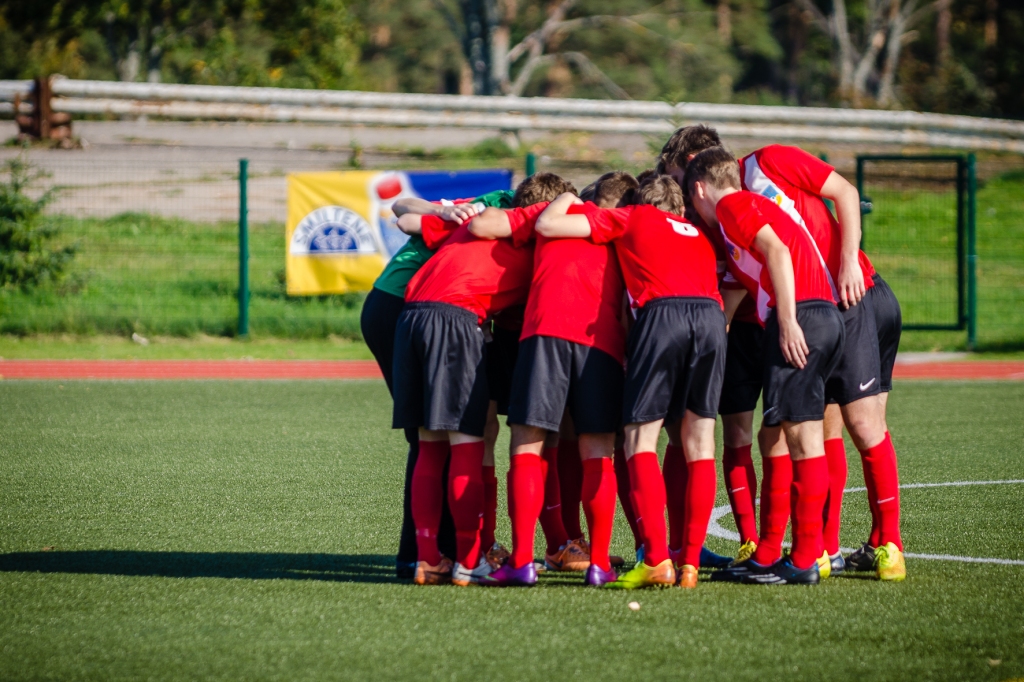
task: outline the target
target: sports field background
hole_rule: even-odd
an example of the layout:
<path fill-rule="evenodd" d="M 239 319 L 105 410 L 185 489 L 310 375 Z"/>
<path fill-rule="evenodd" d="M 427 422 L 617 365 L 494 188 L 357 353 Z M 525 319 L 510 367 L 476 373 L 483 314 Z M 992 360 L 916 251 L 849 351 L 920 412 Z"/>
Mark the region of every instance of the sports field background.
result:
<path fill-rule="evenodd" d="M 1024 567 L 909 559 L 906 583 L 884 584 L 850 575 L 814 588 L 700 584 L 698 589 L 622 594 L 583 589 L 580 574 L 545 577 L 533 591 L 401 585 L 392 578 L 405 443 L 388 428 L 390 401 L 382 382 L 0 382 L 0 391 L 0 637 L 1 679 L 502 679 L 900 679 L 1009 679 L 1024 676 Z M 890 401 L 890 419 L 904 484 L 1024 479 L 1023 383 L 898 383 Z M 1023 484 L 903 490 L 904 534 L 908 552 L 1024 560 Z M 864 495 L 853 492 L 845 500 L 843 544 L 852 547 L 866 535 L 869 517 Z M 629 530 L 620 516 L 612 549 L 632 560 Z M 507 429 L 498 444 L 499 481 L 507 466 Z M 863 485 L 855 454 L 850 459 L 850 486 Z M 711 549 L 730 553 L 733 543 L 710 537 Z M 510 540 L 502 500 L 498 537 Z M 727 504 L 720 482 L 718 504 Z"/>

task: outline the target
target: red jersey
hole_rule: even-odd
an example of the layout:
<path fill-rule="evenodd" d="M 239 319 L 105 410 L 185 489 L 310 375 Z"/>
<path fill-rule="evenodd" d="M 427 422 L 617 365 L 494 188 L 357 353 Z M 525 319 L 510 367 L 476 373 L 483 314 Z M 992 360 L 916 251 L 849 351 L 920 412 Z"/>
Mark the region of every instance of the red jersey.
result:
<path fill-rule="evenodd" d="M 807 228 L 825 260 L 833 286 L 839 275 L 842 242 L 840 226 L 821 196 L 821 188 L 835 168 L 798 147 L 770 145 L 752 153 L 740 160 L 743 189 L 760 194 L 774 201 L 797 223 Z M 858 256 L 866 289 L 875 286 L 872 277 L 876 272 L 863 250 Z M 838 298 L 838 291 L 834 289 L 835 297 Z"/>
<path fill-rule="evenodd" d="M 625 332 L 621 322 L 623 284 L 621 271 L 612 246 L 577 238 L 546 238 L 535 234 L 535 220 L 548 204 L 544 202 L 524 208 L 511 209 L 506 212 L 513 231 L 513 241 L 518 244 L 535 237 L 533 277 L 525 314 L 522 339 L 537 335 L 559 338 L 600 350 L 623 362 L 625 349 Z M 590 202 L 570 207 L 568 213 L 588 215 L 601 209 Z"/>
<path fill-rule="evenodd" d="M 770 309 L 776 307 L 774 289 L 764 257 L 753 245 L 757 233 L 768 224 L 789 250 L 793 264 L 796 301 L 815 300 L 835 301 L 824 261 L 817 247 L 804 228 L 791 219 L 776 203 L 765 197 L 751 192 L 741 191 L 726 196 L 719 201 L 716 212 L 730 255 L 728 265 L 734 278 L 744 285 L 751 297 L 756 301 L 758 318 L 763 325 Z"/>
<path fill-rule="evenodd" d="M 468 221 L 460 226 L 456 225 L 443 245 L 409 281 L 406 296 L 407 302 L 444 302 L 475 312 L 480 324 L 490 315 L 505 308 L 526 303 L 532 273 L 533 245 L 515 246 L 510 239 L 486 240 L 478 239 L 468 231 Z"/>
<path fill-rule="evenodd" d="M 712 298 L 722 306 L 722 300 L 718 289 L 715 252 L 706 234 L 683 217 L 662 211 L 649 204 L 610 209 L 600 209 L 588 214 L 592 240 L 598 244 L 607 244 L 613 241 L 626 286 L 635 307 L 641 308 L 652 299 L 675 296 Z"/>

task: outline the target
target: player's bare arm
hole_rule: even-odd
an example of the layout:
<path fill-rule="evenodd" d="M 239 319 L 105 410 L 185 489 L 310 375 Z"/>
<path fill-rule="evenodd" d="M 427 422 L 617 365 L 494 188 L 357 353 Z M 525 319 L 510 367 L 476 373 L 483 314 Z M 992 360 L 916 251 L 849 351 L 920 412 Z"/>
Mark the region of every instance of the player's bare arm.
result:
<path fill-rule="evenodd" d="M 418 235 L 422 233 L 421 222 L 422 215 L 414 213 L 407 213 L 398 217 L 397 226 L 403 233 L 411 235 Z"/>
<path fill-rule="evenodd" d="M 494 239 L 510 237 L 512 233 L 511 225 L 504 210 L 488 206 L 469 223 L 468 230 L 475 236 L 481 239 Z"/>
<path fill-rule="evenodd" d="M 861 239 L 861 218 L 859 194 L 855 186 L 833 170 L 820 190 L 822 196 L 833 201 L 835 205 L 842 238 L 839 279 L 836 283 L 841 303 L 844 307 L 858 304 L 866 292 L 863 276 L 858 259 Z"/>
<path fill-rule="evenodd" d="M 757 232 L 753 245 L 763 256 L 767 265 L 775 293 L 776 305 L 780 334 L 779 342 L 784 357 L 792 366 L 802 369 L 806 366 L 809 350 L 802 330 L 796 319 L 795 279 L 791 255 L 788 249 L 768 224 Z"/>
<path fill-rule="evenodd" d="M 585 238 L 590 236 L 591 232 L 589 220 L 585 215 L 568 215 L 567 212 L 570 206 L 583 203 L 578 197 L 570 193 L 564 193 L 551 202 L 541 215 L 537 219 L 535 227 L 537 234 L 550 238 Z"/>
<path fill-rule="evenodd" d="M 393 212 L 399 217 L 410 214 L 437 216 L 446 221 L 451 221 L 461 225 L 462 223 L 478 214 L 478 207 L 472 203 L 440 205 L 417 197 L 409 197 L 396 201 L 392 208 Z"/>
<path fill-rule="evenodd" d="M 745 289 L 722 289 L 721 293 L 723 300 L 725 316 L 726 316 L 727 326 L 730 325 L 737 309 L 742 301 L 748 294 Z"/>

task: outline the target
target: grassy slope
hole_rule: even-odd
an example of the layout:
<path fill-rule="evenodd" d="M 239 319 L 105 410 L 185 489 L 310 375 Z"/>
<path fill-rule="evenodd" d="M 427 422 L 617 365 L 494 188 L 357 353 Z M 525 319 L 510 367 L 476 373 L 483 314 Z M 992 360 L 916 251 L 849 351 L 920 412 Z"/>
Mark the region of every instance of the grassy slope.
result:
<path fill-rule="evenodd" d="M 548 578 L 533 592 L 413 587 L 390 579 L 404 447 L 401 437 L 387 431 L 389 400 L 381 383 L 56 383 L 2 382 L 0 390 L 0 675 L 5 679 L 248 679 L 441 678 L 602 679 L 711 677 L 717 679 L 820 679 L 824 677 L 1004 679 L 1024 674 L 1020 613 L 1024 610 L 1022 568 L 912 560 L 907 583 L 888 586 L 852 578 L 831 580 L 819 588 L 757 588 L 704 584 L 697 590 L 621 595 L 582 590 L 572 578 Z M 891 419 L 905 482 L 1024 478 L 1019 410 L 1024 384 L 901 384 L 892 402 Z M 905 538 L 912 551 L 1024 559 L 1019 485 L 904 491 Z M 851 494 L 845 504 L 844 544 L 853 545 L 866 533 L 866 501 Z M 628 530 L 620 518 L 614 549 L 630 557 Z M 860 485 L 860 468 L 851 459 L 850 485 Z M 500 511 L 499 537 L 509 538 L 505 512 Z M 711 538 L 712 548 L 729 552 L 730 543 Z M 625 608 L 632 598 L 643 604 L 639 613 Z"/>

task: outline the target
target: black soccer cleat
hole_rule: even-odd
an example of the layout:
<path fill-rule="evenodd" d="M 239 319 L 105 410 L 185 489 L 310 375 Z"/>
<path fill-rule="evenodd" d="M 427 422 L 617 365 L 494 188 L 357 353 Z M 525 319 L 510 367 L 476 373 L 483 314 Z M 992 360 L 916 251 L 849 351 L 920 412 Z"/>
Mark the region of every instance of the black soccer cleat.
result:
<path fill-rule="evenodd" d="M 742 579 L 743 584 L 777 585 L 818 585 L 821 580 L 817 562 L 814 562 L 808 569 L 800 569 L 793 565 L 791 557 L 787 556 L 781 559 L 771 566 L 768 572 L 759 574 L 750 574 Z"/>
<path fill-rule="evenodd" d="M 873 572 L 875 569 L 875 550 L 870 544 L 864 543 L 861 547 L 853 552 L 845 558 L 845 568 L 857 572 Z"/>
<path fill-rule="evenodd" d="M 396 561 L 396 578 L 403 580 L 412 580 L 414 576 L 417 562 L 410 562 Z"/>
<path fill-rule="evenodd" d="M 769 571 L 772 566 L 759 564 L 751 559 L 735 564 L 721 570 L 715 571 L 710 574 L 710 581 L 733 582 L 742 582 L 744 578 L 753 575 L 759 575 Z"/>
<path fill-rule="evenodd" d="M 840 551 L 835 554 L 830 556 L 831 571 L 829 576 L 834 577 L 840 575 L 846 570 L 846 563 Z"/>

